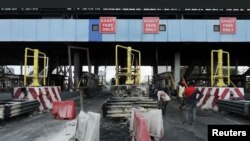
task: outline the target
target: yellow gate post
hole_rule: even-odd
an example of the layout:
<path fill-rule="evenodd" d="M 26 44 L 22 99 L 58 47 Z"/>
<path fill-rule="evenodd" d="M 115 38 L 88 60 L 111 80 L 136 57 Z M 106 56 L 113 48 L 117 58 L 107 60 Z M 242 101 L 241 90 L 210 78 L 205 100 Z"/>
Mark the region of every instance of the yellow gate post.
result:
<path fill-rule="evenodd" d="M 33 65 L 34 69 L 33 67 L 33 81 L 32 86 L 39 86 L 40 84 L 39 83 L 38 76 L 38 72 L 39 66 L 38 65 L 39 61 L 38 56 L 39 56 L 39 52 L 38 49 L 34 49 L 34 56 L 33 61 L 34 59 Z"/>
<path fill-rule="evenodd" d="M 127 77 L 126 84 L 128 85 L 133 84 L 133 82 L 131 78 L 131 47 L 128 47 L 127 50 Z"/>
<path fill-rule="evenodd" d="M 214 82 L 216 78 L 217 80 L 216 86 L 221 87 L 226 86 L 225 82 L 224 84 L 224 79 L 225 77 L 229 80 L 227 80 L 227 85 L 230 85 L 230 59 L 229 52 L 226 52 L 221 49 L 217 50 L 212 50 L 211 53 L 211 86 L 214 86 Z M 218 71 L 218 75 L 214 74 L 214 62 L 213 53 L 216 52 L 218 53 L 218 65 L 217 63 Z M 223 53 L 227 54 L 227 76 L 225 76 L 223 74 Z"/>
<path fill-rule="evenodd" d="M 131 85 L 135 83 L 137 85 L 139 85 L 140 81 L 140 75 L 141 59 L 141 55 L 140 51 L 130 48 L 132 47 L 127 47 L 119 45 L 116 45 L 115 61 L 116 65 L 116 74 L 115 85 L 119 85 L 119 76 L 126 76 L 126 85 Z M 125 68 L 119 68 L 118 59 L 118 48 L 122 48 L 127 50 L 127 67 Z M 139 61 L 139 65 L 136 66 L 136 68 L 132 70 L 131 55 L 133 55 L 132 52 L 137 52 L 138 54 Z M 126 70 L 126 73 L 120 72 L 120 70 Z M 133 81 L 132 77 L 135 77 Z"/>
<path fill-rule="evenodd" d="M 224 86 L 225 86 L 225 85 L 223 77 L 223 52 L 220 48 L 220 50 L 218 50 L 218 79 L 217 86 L 221 87 Z"/>
<path fill-rule="evenodd" d="M 24 55 L 25 60 L 24 63 L 25 61 L 24 68 L 24 86 L 27 86 L 27 77 L 33 77 L 31 86 L 40 86 L 39 81 L 39 72 L 38 74 L 39 68 L 39 58 L 43 58 L 44 59 L 44 63 L 43 76 L 42 75 L 43 81 L 43 85 L 46 85 L 46 79 L 45 81 L 46 75 L 46 71 L 47 71 L 46 67 L 48 66 L 48 58 L 45 53 L 41 52 L 37 49 L 33 49 L 27 48 L 25 50 L 25 57 Z M 25 74 L 28 72 L 26 71 L 27 65 L 27 58 L 29 57 L 33 57 L 33 75 L 29 75 Z M 33 56 L 28 56 L 28 50 L 35 52 Z M 44 57 L 40 57 L 39 54 L 42 54 L 43 56 Z"/>

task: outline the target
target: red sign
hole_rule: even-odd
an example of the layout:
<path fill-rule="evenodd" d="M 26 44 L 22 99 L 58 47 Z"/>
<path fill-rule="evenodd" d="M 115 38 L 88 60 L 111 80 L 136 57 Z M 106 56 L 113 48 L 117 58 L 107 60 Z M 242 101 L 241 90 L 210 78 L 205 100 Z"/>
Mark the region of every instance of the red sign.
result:
<path fill-rule="evenodd" d="M 143 17 L 143 29 L 144 33 L 159 33 L 159 17 Z"/>
<path fill-rule="evenodd" d="M 103 33 L 115 33 L 116 31 L 116 17 L 100 17 L 100 32 Z"/>
<path fill-rule="evenodd" d="M 236 18 L 234 17 L 220 17 L 220 33 L 225 34 L 235 34 L 236 32 Z"/>

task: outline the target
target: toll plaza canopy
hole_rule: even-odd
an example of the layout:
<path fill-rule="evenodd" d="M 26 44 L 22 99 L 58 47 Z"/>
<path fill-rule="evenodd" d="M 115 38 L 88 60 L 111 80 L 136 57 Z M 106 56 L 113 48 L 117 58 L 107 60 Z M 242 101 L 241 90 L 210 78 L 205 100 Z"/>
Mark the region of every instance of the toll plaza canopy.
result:
<path fill-rule="evenodd" d="M 221 19 L 212 20 L 178 19 L 159 19 L 159 28 L 157 33 L 145 33 L 144 29 L 145 24 L 143 19 L 116 19 L 115 23 L 106 23 L 107 26 L 113 26 L 117 29 L 113 33 L 106 32 L 100 32 L 101 28 L 100 19 L 0 19 L 0 41 L 11 41 L 38 42 L 42 41 L 51 42 L 250 42 L 250 20 L 240 20 L 228 21 L 232 23 L 226 23 L 223 25 L 228 26 L 222 31 L 226 31 L 226 35 L 222 33 Z M 151 26 L 155 26 L 154 23 L 147 23 Z M 227 35 L 227 31 L 232 33 L 228 34 Z"/>
<path fill-rule="evenodd" d="M 101 18 L 95 19 L 0 19 L 0 42 L 2 50 L 0 55 L 10 59 L 1 60 L 1 64 L 14 64 L 19 65 L 23 55 L 23 51 L 25 47 L 37 47 L 49 54 L 52 58 L 56 56 L 62 57 L 67 55 L 67 45 L 76 45 L 90 48 L 91 55 L 91 59 L 99 62 L 98 64 L 114 65 L 114 48 L 116 44 L 120 44 L 134 47 L 142 51 L 142 65 L 152 65 L 149 63 L 156 59 L 156 46 L 158 50 L 159 65 L 166 65 L 166 60 L 173 60 L 173 54 L 180 51 L 182 58 L 181 65 L 188 65 L 191 60 L 202 60 L 202 58 L 210 59 L 210 50 L 221 48 L 232 53 L 232 59 L 236 58 L 240 65 L 248 65 L 248 54 L 246 51 L 249 45 L 250 37 L 250 20 L 242 19 L 237 19 L 233 17 L 228 20 L 224 18 L 223 30 L 225 33 L 222 32 L 222 19 L 163 19 L 156 17 L 151 18 L 157 18 L 153 20 L 135 19 L 120 19 L 112 16 L 113 20 L 103 20 L 101 24 Z M 65 60 L 63 64 L 67 64 L 67 56 L 60 60 Z M 145 26 L 147 26 L 149 32 L 145 32 Z M 199 54 L 194 54 L 194 50 L 198 50 Z M 13 50 L 19 53 L 13 54 Z M 101 29 L 106 29 L 106 31 L 101 31 Z M 106 49 L 100 51 L 103 47 Z"/>
<path fill-rule="evenodd" d="M 28 47 L 33 48 L 38 48 L 50 57 L 50 64 L 55 65 L 50 68 L 62 65 L 68 65 L 68 46 L 76 46 L 89 48 L 91 63 L 96 66 L 107 65 L 115 65 L 115 46 L 118 44 L 125 46 L 130 46 L 142 52 L 142 65 L 159 66 L 159 65 L 175 67 L 178 73 L 181 65 L 191 66 L 200 65 L 208 66 L 208 62 L 210 62 L 210 52 L 214 49 L 222 49 L 230 53 L 232 61 L 231 65 L 250 65 L 249 61 L 250 57 L 247 51 L 250 39 L 250 13 L 248 9 L 239 9 L 235 12 L 218 9 L 214 11 L 201 9 L 191 10 L 169 10 L 165 9 L 143 10 L 141 15 L 139 10 L 107 10 L 104 15 L 103 10 L 85 10 L 81 11 L 69 10 L 63 11 L 61 16 L 58 11 L 48 11 L 44 13 L 38 9 L 30 9 L 34 12 L 33 16 L 30 12 L 17 9 L 8 11 L 0 9 L 0 15 L 3 15 L 0 20 L 0 42 L 1 50 L 0 54 L 4 59 L 0 60 L 0 65 L 22 65 L 24 48 Z M 79 52 L 74 52 L 74 57 L 77 58 Z M 82 62 L 77 62 L 82 65 L 86 65 L 87 63 Z M 206 15 L 210 12 L 212 13 L 206 19 Z M 198 15 L 203 12 L 205 15 Z M 73 64 L 77 64 L 76 60 Z M 179 76 L 177 72 L 175 76 Z M 241 15 L 239 13 L 246 13 Z M 179 81 L 177 78 L 175 82 Z"/>

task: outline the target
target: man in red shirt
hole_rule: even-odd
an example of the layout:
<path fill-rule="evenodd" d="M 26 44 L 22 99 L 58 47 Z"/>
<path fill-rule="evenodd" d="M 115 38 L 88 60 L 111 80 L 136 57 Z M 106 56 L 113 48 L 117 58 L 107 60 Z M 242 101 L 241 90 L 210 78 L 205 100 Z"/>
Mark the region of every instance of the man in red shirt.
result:
<path fill-rule="evenodd" d="M 190 85 L 190 86 L 186 88 L 184 92 L 185 98 L 186 99 L 187 99 L 195 92 L 196 88 L 192 85 Z"/>
<path fill-rule="evenodd" d="M 196 114 L 196 105 L 199 100 L 203 97 L 203 95 L 199 90 L 194 87 L 194 82 L 191 82 L 189 87 L 186 88 L 184 92 L 185 105 L 183 110 L 184 118 L 183 124 L 186 123 L 190 124 L 191 125 L 192 125 L 194 120 L 195 120 Z M 197 97 L 198 95 L 198 99 Z"/>

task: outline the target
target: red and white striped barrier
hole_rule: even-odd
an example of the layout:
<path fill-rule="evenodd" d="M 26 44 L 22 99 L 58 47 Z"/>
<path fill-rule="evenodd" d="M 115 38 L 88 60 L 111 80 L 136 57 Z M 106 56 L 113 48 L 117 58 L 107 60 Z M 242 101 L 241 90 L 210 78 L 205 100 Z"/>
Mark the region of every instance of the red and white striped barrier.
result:
<path fill-rule="evenodd" d="M 204 95 L 197 104 L 198 107 L 202 109 L 211 109 L 215 111 L 218 111 L 218 106 L 217 108 L 216 102 L 220 99 L 225 100 L 223 99 L 240 98 L 244 98 L 244 90 L 243 88 L 227 87 L 197 87 L 201 92 Z M 231 94 L 233 95 L 230 95 Z"/>
<path fill-rule="evenodd" d="M 61 90 L 60 86 L 46 86 L 42 87 L 24 87 L 26 88 L 27 96 L 25 96 L 24 92 L 21 91 L 21 87 L 15 87 L 14 90 L 14 98 L 21 99 L 39 100 L 40 104 L 39 110 L 42 111 L 47 109 L 51 109 L 52 107 L 52 103 L 55 101 L 61 101 L 61 95 L 60 97 Z"/>

